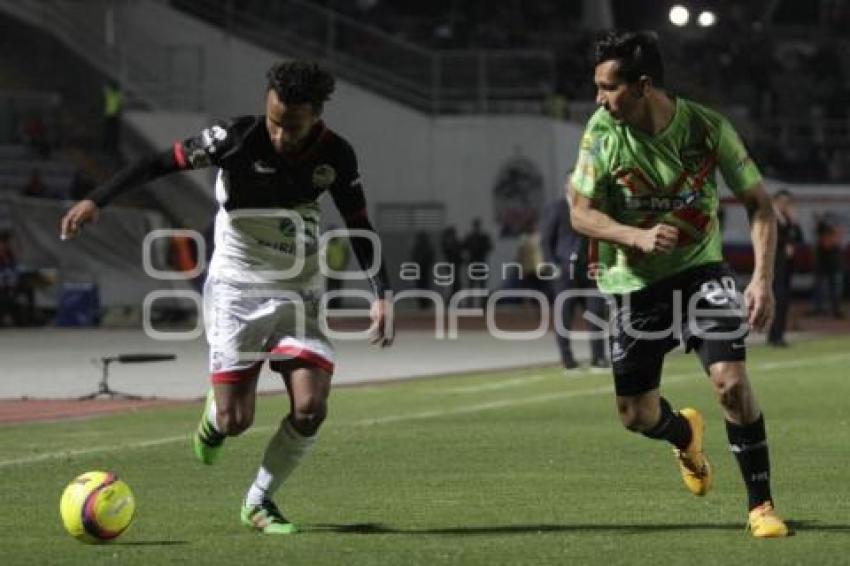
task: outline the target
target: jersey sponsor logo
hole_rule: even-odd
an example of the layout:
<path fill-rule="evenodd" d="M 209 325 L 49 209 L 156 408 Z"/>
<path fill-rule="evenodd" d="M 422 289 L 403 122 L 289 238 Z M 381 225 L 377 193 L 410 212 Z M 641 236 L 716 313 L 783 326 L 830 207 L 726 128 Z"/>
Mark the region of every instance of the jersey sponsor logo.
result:
<path fill-rule="evenodd" d="M 331 165 L 323 164 L 315 168 L 312 175 L 312 182 L 315 187 L 322 190 L 327 189 L 333 184 L 336 179 L 336 171 Z"/>
<path fill-rule="evenodd" d="M 625 207 L 629 210 L 660 212 L 673 211 L 692 206 L 696 200 L 697 196 L 696 192 L 690 192 L 674 196 L 627 196 L 625 199 Z"/>
<path fill-rule="evenodd" d="M 293 256 L 299 253 L 309 256 L 316 254 L 318 250 L 318 246 L 316 241 L 312 239 L 307 239 L 304 243 L 303 252 L 299 251 L 298 246 L 294 239 L 290 240 L 274 241 L 259 239 L 255 240 L 257 244 L 265 248 L 285 255 L 289 255 Z"/>
<path fill-rule="evenodd" d="M 273 174 L 277 171 L 276 168 L 261 160 L 253 162 L 253 167 L 254 171 L 260 174 Z"/>
<path fill-rule="evenodd" d="M 260 239 L 256 239 L 257 243 L 262 246 L 287 255 L 293 255 L 296 253 L 297 247 L 294 241 L 284 241 L 274 242 Z"/>

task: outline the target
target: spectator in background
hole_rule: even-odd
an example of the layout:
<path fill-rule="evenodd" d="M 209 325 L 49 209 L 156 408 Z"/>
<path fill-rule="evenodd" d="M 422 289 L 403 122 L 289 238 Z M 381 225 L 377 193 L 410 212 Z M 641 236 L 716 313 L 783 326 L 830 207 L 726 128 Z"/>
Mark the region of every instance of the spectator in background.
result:
<path fill-rule="evenodd" d="M 463 246 L 458 237 L 455 226 L 449 226 L 443 230 L 440 240 L 440 244 L 443 257 L 443 260 L 452 266 L 452 272 L 453 276 L 449 298 L 453 295 L 461 288 L 461 284 L 463 263 Z"/>
<path fill-rule="evenodd" d="M 417 264 L 419 269 L 415 287 L 420 290 L 430 290 L 430 285 L 435 258 L 435 250 L 427 232 L 423 231 L 419 231 L 416 235 L 413 247 L 411 251 L 411 258 L 413 262 Z M 418 303 L 420 309 L 426 309 L 431 302 L 427 299 L 420 296 Z"/>
<path fill-rule="evenodd" d="M 119 83 L 113 80 L 108 82 L 104 87 L 103 91 L 104 97 L 104 122 L 103 149 L 110 153 L 115 154 L 119 152 L 121 117 L 124 102 L 122 90 Z"/>
<path fill-rule="evenodd" d="M 42 179 L 40 171 L 35 167 L 31 172 L 30 176 L 26 184 L 22 187 L 21 194 L 28 197 L 41 198 L 49 198 L 48 190 Z"/>
<path fill-rule="evenodd" d="M 802 243 L 802 233 L 796 217 L 791 193 L 786 188 L 777 192 L 773 199 L 777 217 L 777 245 L 774 262 L 774 276 L 773 285 L 775 300 L 775 315 L 768 334 L 768 344 L 777 347 L 787 347 L 787 343 L 784 338 L 787 322 L 788 309 L 790 301 L 791 285 L 794 257 L 797 244 Z"/>
<path fill-rule="evenodd" d="M 17 261 L 14 253 L 11 232 L 0 232 L 0 326 L 4 325 L 7 318 L 11 319 L 13 325 L 17 326 L 21 325 L 21 311 L 17 301 L 19 276 Z"/>
<path fill-rule="evenodd" d="M 516 259 L 521 268 L 519 288 L 539 291 L 549 296 L 549 289 L 547 283 L 540 276 L 538 270 L 543 262 L 543 255 L 541 247 L 541 238 L 536 219 L 532 218 L 528 223 L 525 230 L 520 236 L 518 243 Z"/>
<path fill-rule="evenodd" d="M 492 249 L 492 242 L 488 233 L 481 230 L 481 221 L 478 217 L 473 220 L 471 231 L 466 236 L 464 240 L 463 245 L 469 264 L 481 264 L 489 266 L 488 259 Z M 474 289 L 488 289 L 488 277 L 481 277 L 477 276 L 474 278 L 470 277 L 469 286 Z M 475 300 L 479 305 L 483 305 L 486 301 L 486 297 L 480 297 Z M 485 270 L 489 277 L 489 269 Z"/>
<path fill-rule="evenodd" d="M 566 120 L 568 117 L 568 113 L 569 103 L 567 97 L 559 92 L 554 92 L 548 96 L 545 102 L 545 110 L 547 115 L 557 120 Z"/>
<path fill-rule="evenodd" d="M 350 247 L 346 237 L 337 236 L 328 240 L 326 251 L 326 261 L 329 268 L 334 271 L 346 271 L 350 260 Z M 326 278 L 326 292 L 339 291 L 343 289 L 344 285 L 344 280 L 328 275 Z M 341 308 L 342 304 L 342 297 L 337 296 L 330 299 L 328 303 L 328 308 L 334 309 Z M 328 230 L 333 230 L 337 228 L 331 225 Z"/>
<path fill-rule="evenodd" d="M 27 117 L 22 128 L 21 135 L 24 143 L 30 147 L 37 155 L 45 159 L 50 158 L 51 149 L 47 134 L 46 127 L 42 118 L 37 112 L 31 112 Z"/>
<path fill-rule="evenodd" d="M 828 297 L 832 316 L 836 318 L 843 318 L 840 302 L 840 278 L 842 270 L 841 243 L 841 234 L 835 223 L 828 215 L 824 214 L 817 218 L 816 225 L 815 279 L 814 288 L 814 311 L 810 314 L 819 315 L 825 314 L 824 307 L 824 300 Z"/>
<path fill-rule="evenodd" d="M 567 330 L 556 332 L 556 344 L 559 350 L 564 370 L 571 370 L 579 367 L 572 353 L 569 334 L 572 330 L 575 310 L 581 302 L 587 311 L 605 320 L 605 300 L 597 290 L 595 282 L 589 278 L 588 253 L 588 243 L 587 238 L 573 230 L 569 216 L 569 206 L 565 197 L 561 197 L 547 208 L 542 220 L 540 238 L 543 257 L 547 264 L 557 265 L 560 274 L 557 279 L 552 280 L 552 292 L 555 297 L 571 290 L 586 289 L 594 293 L 595 297 L 573 297 L 565 299 L 561 311 L 552 313 L 556 317 L 560 317 L 561 325 L 555 328 Z M 591 368 L 609 368 L 606 358 L 604 338 L 591 339 Z"/>

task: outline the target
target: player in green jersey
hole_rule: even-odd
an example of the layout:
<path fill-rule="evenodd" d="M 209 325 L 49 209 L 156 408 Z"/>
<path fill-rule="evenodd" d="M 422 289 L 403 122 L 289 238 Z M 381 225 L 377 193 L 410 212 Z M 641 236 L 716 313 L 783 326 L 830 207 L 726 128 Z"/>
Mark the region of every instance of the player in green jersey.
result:
<path fill-rule="evenodd" d="M 776 233 L 776 218 L 758 170 L 730 123 L 720 114 L 688 100 L 672 96 L 664 90 L 663 63 L 653 34 L 608 32 L 595 46 L 595 82 L 599 109 L 588 122 L 568 189 L 574 228 L 595 240 L 597 285 L 617 302 L 612 328 L 611 353 L 619 413 L 625 428 L 673 444 L 685 484 L 695 495 L 704 495 L 711 486 L 712 472 L 703 450 L 703 418 L 694 408 L 675 411 L 659 392 L 664 355 L 682 342 L 698 354 L 725 412 L 728 441 L 741 469 L 749 500 L 748 526 L 755 537 L 786 537 L 788 528 L 774 510 L 769 480 L 769 457 L 763 417 L 746 374 L 744 337 L 750 327 L 760 331 L 769 325 L 773 313 L 772 275 Z M 715 176 L 718 169 L 732 192 L 743 202 L 749 214 L 755 259 L 754 275 L 741 298 L 735 287 L 735 279 L 722 262 L 721 240 L 717 216 L 719 197 Z"/>

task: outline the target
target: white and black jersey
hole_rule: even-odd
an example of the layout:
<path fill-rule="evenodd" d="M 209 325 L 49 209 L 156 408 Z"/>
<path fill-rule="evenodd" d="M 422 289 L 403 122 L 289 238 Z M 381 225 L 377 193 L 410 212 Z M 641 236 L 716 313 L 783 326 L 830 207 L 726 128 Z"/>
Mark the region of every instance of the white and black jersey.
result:
<path fill-rule="evenodd" d="M 366 212 L 366 201 L 359 177 L 357 161 L 354 150 L 346 140 L 319 122 L 312 129 L 302 151 L 295 155 L 282 155 L 274 150 L 263 116 L 245 116 L 226 121 L 218 121 L 195 136 L 175 143 L 170 151 L 129 166 L 89 197 L 101 206 L 126 189 L 173 171 L 218 167 L 215 192 L 220 207 L 215 221 L 215 247 L 210 266 L 210 276 L 233 283 L 271 284 L 284 289 L 317 287 L 320 213 L 317 200 L 325 192 L 329 193 L 349 228 L 373 231 Z M 375 250 L 365 238 L 351 238 L 351 244 L 361 265 L 367 270 L 373 263 Z M 370 279 L 374 292 L 381 295 L 389 288 L 384 268 Z"/>
<path fill-rule="evenodd" d="M 249 116 L 215 124 L 198 135 L 174 144 L 174 157 L 181 168 L 219 167 L 215 188 L 216 198 L 220 206 L 215 225 L 215 248 L 210 267 L 210 276 L 234 283 L 272 284 L 276 287 L 312 289 L 318 287 L 318 250 L 320 215 L 317 200 L 325 191 L 330 192 L 343 217 L 361 214 L 366 204 L 360 184 L 355 154 L 349 143 L 319 122 L 313 129 L 303 151 L 296 156 L 282 156 L 274 150 L 262 116 Z"/>
<path fill-rule="evenodd" d="M 350 144 L 320 122 L 315 125 L 303 150 L 296 156 L 282 156 L 275 151 L 268 134 L 263 116 L 245 116 L 226 122 L 217 122 L 197 135 L 174 145 L 175 159 L 181 167 L 195 169 L 213 166 L 221 167 L 217 191 L 224 191 L 222 206 L 228 212 L 241 209 L 292 209 L 315 202 L 326 191 L 331 193 L 343 216 L 357 212 L 365 206 L 365 200 L 360 189 L 356 156 Z"/>

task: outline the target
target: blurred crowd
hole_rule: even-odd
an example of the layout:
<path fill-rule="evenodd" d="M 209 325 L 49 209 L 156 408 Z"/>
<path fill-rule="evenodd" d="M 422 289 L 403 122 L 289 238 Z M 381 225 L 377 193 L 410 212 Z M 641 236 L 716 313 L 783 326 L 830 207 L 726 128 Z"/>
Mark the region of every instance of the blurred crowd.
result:
<path fill-rule="evenodd" d="M 765 173 L 793 182 L 833 182 L 850 180 L 850 118 L 845 100 L 850 99 L 850 60 L 840 54 L 850 52 L 850 0 L 830 0 L 818 3 L 784 2 L 774 3 L 721 0 L 714 3 L 720 15 L 717 25 L 709 29 L 676 29 L 667 24 L 662 4 L 643 1 L 613 4 L 623 19 L 658 31 L 662 37 L 671 91 L 725 108 L 734 119 Z M 510 0 L 498 2 L 446 0 L 428 2 L 369 0 L 314 0 L 319 4 L 405 40 L 438 49 L 547 49 L 556 54 L 558 77 L 552 90 L 556 103 L 549 106 L 557 115 L 570 116 L 569 101 L 593 100 L 591 46 L 596 33 L 581 27 L 582 2 L 530 1 Z"/>

